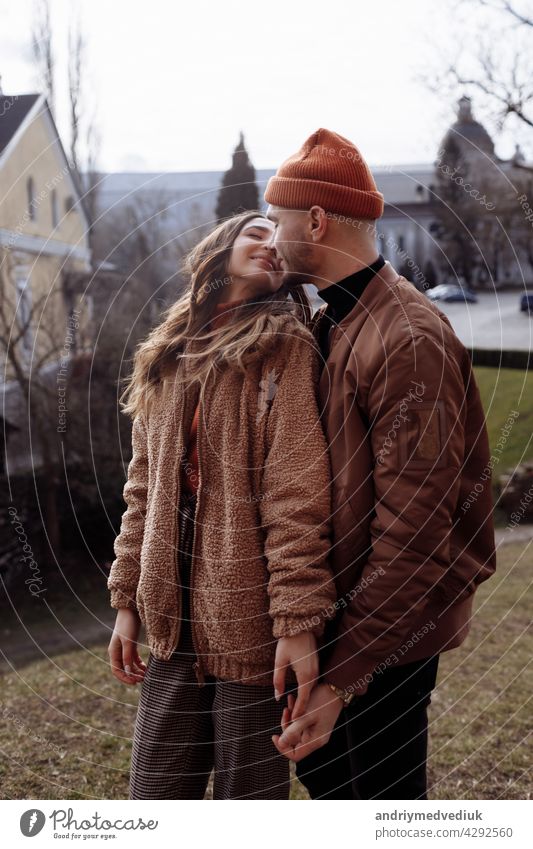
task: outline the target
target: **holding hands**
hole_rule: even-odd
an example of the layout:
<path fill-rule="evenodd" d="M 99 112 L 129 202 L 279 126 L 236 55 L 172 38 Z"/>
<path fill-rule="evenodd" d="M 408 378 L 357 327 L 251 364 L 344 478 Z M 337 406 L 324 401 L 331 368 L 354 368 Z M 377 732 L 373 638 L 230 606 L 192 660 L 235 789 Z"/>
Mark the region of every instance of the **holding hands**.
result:
<path fill-rule="evenodd" d="M 310 697 L 306 713 L 298 719 L 294 719 L 294 699 L 293 695 L 288 695 L 288 707 L 284 709 L 281 722 L 282 735 L 273 735 L 272 740 L 279 752 L 296 763 L 327 743 L 343 707 L 343 701 L 330 688 L 327 684 L 318 684 L 313 690 Z"/>
<path fill-rule="evenodd" d="M 342 699 L 333 692 L 327 684 L 323 683 L 318 684 L 319 669 L 316 640 L 311 632 L 304 632 L 293 637 L 280 638 L 277 645 L 274 675 L 274 686 L 277 700 L 285 691 L 286 668 L 292 667 L 296 675 L 298 686 L 297 699 L 292 694 L 288 694 L 288 707 L 284 708 L 281 723 L 282 735 L 273 735 L 272 740 L 279 752 L 295 762 L 300 760 L 327 743 L 344 704 Z"/>

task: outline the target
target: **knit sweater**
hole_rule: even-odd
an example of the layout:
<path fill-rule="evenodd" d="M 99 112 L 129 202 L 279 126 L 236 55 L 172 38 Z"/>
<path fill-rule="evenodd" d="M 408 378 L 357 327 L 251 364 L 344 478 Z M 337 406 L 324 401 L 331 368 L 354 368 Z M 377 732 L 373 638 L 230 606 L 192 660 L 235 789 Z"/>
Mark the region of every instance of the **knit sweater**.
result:
<path fill-rule="evenodd" d="M 191 618 L 200 679 L 206 672 L 218 678 L 253 684 L 271 684 L 276 640 L 308 629 L 320 637 L 336 596 L 329 564 L 331 493 L 329 456 L 317 406 L 318 352 L 312 334 L 294 318 L 288 315 L 267 356 L 251 358 L 245 372 L 227 366 L 207 387 L 199 413 L 198 445 L 200 480 L 196 510 L 196 527 L 191 575 Z M 115 544 L 115 556 L 108 581 L 112 607 L 136 609 L 144 625 L 150 650 L 158 659 L 168 659 L 177 645 L 180 633 L 182 596 L 176 566 L 180 560 L 177 515 L 181 486 L 180 463 L 186 455 L 186 444 L 197 399 L 194 392 L 183 392 L 171 372 L 162 381 L 147 411 L 134 418 L 132 434 L 133 453 L 123 494 L 127 506 Z"/>

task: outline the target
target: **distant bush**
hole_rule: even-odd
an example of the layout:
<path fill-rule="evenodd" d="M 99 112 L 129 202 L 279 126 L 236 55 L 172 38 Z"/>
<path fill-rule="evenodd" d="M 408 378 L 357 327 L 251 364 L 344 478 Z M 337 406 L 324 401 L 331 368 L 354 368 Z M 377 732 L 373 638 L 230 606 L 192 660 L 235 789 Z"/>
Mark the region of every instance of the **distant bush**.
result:
<path fill-rule="evenodd" d="M 533 368 L 533 356 L 531 351 L 513 350 L 503 351 L 496 349 L 468 349 L 474 366 L 482 366 L 494 368 L 505 368 L 527 370 Z"/>

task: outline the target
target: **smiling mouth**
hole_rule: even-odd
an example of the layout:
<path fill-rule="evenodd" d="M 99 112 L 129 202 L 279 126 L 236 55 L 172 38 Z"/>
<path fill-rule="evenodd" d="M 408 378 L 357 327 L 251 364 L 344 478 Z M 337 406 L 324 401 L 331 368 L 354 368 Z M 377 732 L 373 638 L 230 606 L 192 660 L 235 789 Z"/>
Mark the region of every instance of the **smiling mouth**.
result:
<path fill-rule="evenodd" d="M 279 270 L 277 266 L 274 261 L 266 257 L 262 256 L 253 256 L 251 258 L 261 262 L 264 265 L 265 269 L 273 272 L 277 272 Z"/>

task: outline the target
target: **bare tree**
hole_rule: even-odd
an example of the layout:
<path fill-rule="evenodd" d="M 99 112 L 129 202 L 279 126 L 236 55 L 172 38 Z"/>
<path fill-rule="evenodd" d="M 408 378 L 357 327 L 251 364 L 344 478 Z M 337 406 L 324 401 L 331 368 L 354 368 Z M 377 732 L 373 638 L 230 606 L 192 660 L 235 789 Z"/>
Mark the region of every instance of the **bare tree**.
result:
<path fill-rule="evenodd" d="M 444 90 L 448 90 L 450 94 L 466 87 L 472 88 L 482 95 L 500 130 L 512 115 L 524 127 L 533 128 L 533 15 L 522 9 L 518 0 L 456 0 L 452 4 L 454 11 L 469 13 L 477 11 L 481 13 L 474 19 L 467 18 L 465 40 L 458 38 L 455 46 L 443 55 L 441 50 L 437 60 L 441 68 L 421 71 L 420 76 L 429 88 L 442 96 Z"/>
<path fill-rule="evenodd" d="M 98 167 L 98 160 L 102 142 L 101 135 L 94 114 L 87 123 L 85 137 L 86 154 L 85 165 L 85 171 L 83 177 L 83 181 L 85 208 L 89 219 L 90 227 L 89 231 L 91 251 L 94 251 L 94 225 L 98 212 L 98 196 L 101 180 L 101 176 Z"/>
<path fill-rule="evenodd" d="M 517 219 L 514 240 L 517 250 L 525 259 L 533 271 L 533 222 L 530 218 L 529 213 L 523 210 Z M 515 187 L 518 194 L 518 204 L 521 198 L 533 198 L 533 173 L 531 169 L 524 169 L 523 175 L 515 181 Z M 515 206 L 517 202 L 515 198 Z"/>
<path fill-rule="evenodd" d="M 437 237 L 441 243 L 444 255 L 451 268 L 469 284 L 492 287 L 502 285 L 520 276 L 520 262 L 528 256 L 525 246 L 518 245 L 518 237 L 524 235 L 524 216 L 517 199 L 517 191 L 532 174 L 531 169 L 516 164 L 512 171 L 502 168 L 497 160 L 492 160 L 474 147 L 465 144 L 460 136 L 455 138 L 450 133 L 441 151 L 436 170 L 438 206 Z"/>
<path fill-rule="evenodd" d="M 52 35 L 49 0 L 34 0 L 34 18 L 32 30 L 32 51 L 40 82 L 45 91 L 50 109 L 53 115 L 55 110 L 54 57 L 52 43 Z"/>
<path fill-rule="evenodd" d="M 31 291 L 23 254 L 6 248 L 0 254 L 0 365 L 10 384 L 3 387 L 8 423 L 12 425 L 7 454 L 20 473 L 38 484 L 38 504 L 47 538 L 43 554 L 48 567 L 53 568 L 64 547 L 63 528 L 71 535 L 78 525 L 78 511 L 91 522 L 101 522 L 103 534 L 108 526 L 106 506 L 120 506 L 120 491 L 116 487 L 123 474 L 123 452 L 130 444 L 129 423 L 124 416 L 118 416 L 119 379 L 130 369 L 136 344 L 147 335 L 152 324 L 150 302 L 141 279 L 108 271 L 94 274 L 67 268 L 48 291 Z M 64 510 L 71 510 L 77 519 L 68 523 Z M 92 307 L 84 310 L 83 303 L 89 299 Z"/>
<path fill-rule="evenodd" d="M 79 175 L 80 171 L 80 158 L 79 153 L 82 89 L 82 74 L 85 57 L 86 45 L 81 29 L 79 16 L 73 17 L 70 23 L 68 39 L 68 53 L 69 57 L 68 70 L 68 80 L 70 115 L 70 156 L 72 165 Z"/>
<path fill-rule="evenodd" d="M 78 182 L 84 194 L 84 204 L 90 223 L 91 248 L 92 246 L 92 227 L 96 214 L 99 179 L 97 161 L 101 145 L 101 135 L 98 128 L 94 111 L 90 112 L 86 86 L 88 61 L 87 41 L 83 33 L 79 12 L 74 5 L 70 23 L 68 40 L 69 46 L 68 82 L 70 122 L 70 157 L 72 166 L 78 177 Z"/>
<path fill-rule="evenodd" d="M 68 36 L 68 86 L 70 137 L 69 154 L 71 167 L 79 189 L 83 197 L 84 207 L 90 223 L 89 234 L 90 242 L 92 235 L 92 226 L 96 213 L 99 178 L 97 163 L 101 147 L 101 135 L 97 124 L 96 111 L 89 106 L 87 79 L 88 59 L 87 42 L 83 32 L 78 4 L 72 4 Z M 53 115 L 55 111 L 55 61 L 52 46 L 53 36 L 49 0 L 34 0 L 34 23 L 32 33 L 32 52 L 42 86 L 47 97 L 48 104 Z"/>
<path fill-rule="evenodd" d="M 462 189 L 457 174 L 463 182 L 472 179 L 473 163 L 464 157 L 458 145 L 452 140 L 438 164 L 437 175 L 438 221 L 436 235 L 442 246 L 448 267 L 444 269 L 444 273 L 450 274 L 450 267 L 457 276 L 464 279 L 469 285 L 473 284 L 480 261 L 480 252 L 477 240 L 482 212 L 480 206 Z"/>
<path fill-rule="evenodd" d="M 145 282 L 147 298 L 152 301 L 152 315 L 154 319 L 165 306 L 175 298 L 183 283 L 180 276 L 180 270 L 184 257 L 205 232 L 205 227 L 193 226 L 189 232 L 184 234 L 179 233 L 165 194 L 161 191 L 152 190 L 144 192 L 138 191 L 128 202 L 103 212 L 95 226 L 94 247 L 97 260 L 110 262 L 128 274 L 136 276 Z"/>
<path fill-rule="evenodd" d="M 44 493 L 44 521 L 48 539 L 47 558 L 50 563 L 53 551 L 57 556 L 61 546 L 59 516 L 57 502 L 59 481 L 58 472 L 61 462 L 58 452 L 57 433 L 52 423 L 57 419 L 57 390 L 54 380 L 46 377 L 47 367 L 58 361 L 65 343 L 65 330 L 58 332 L 58 317 L 61 313 L 61 292 L 58 286 L 37 296 L 29 290 L 29 278 L 25 286 L 16 287 L 14 281 L 24 278 L 16 252 L 5 249 L 0 266 L 0 354 L 5 371 L 14 379 L 22 402 L 20 408 L 23 413 L 21 432 L 24 441 L 26 431 L 30 440 L 19 446 L 20 454 L 36 454 L 43 473 Z"/>

